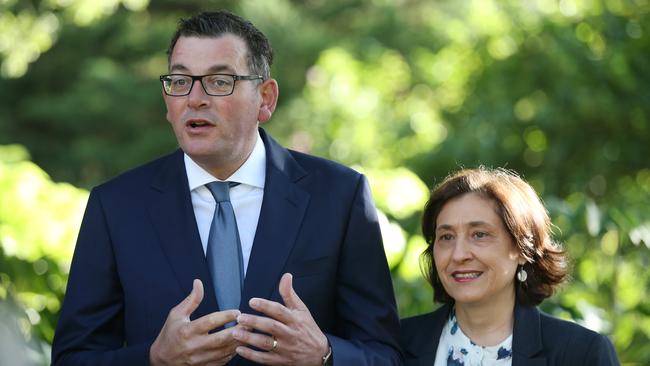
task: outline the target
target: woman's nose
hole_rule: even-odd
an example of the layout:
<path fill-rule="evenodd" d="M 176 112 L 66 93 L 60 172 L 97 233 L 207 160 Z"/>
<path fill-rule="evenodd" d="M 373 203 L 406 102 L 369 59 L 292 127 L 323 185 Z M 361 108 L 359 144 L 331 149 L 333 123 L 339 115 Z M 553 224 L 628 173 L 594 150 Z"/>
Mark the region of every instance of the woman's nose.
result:
<path fill-rule="evenodd" d="M 452 254 L 452 258 L 454 261 L 461 262 L 471 258 L 472 256 L 470 245 L 465 238 L 459 237 L 456 241 L 453 250 Z"/>

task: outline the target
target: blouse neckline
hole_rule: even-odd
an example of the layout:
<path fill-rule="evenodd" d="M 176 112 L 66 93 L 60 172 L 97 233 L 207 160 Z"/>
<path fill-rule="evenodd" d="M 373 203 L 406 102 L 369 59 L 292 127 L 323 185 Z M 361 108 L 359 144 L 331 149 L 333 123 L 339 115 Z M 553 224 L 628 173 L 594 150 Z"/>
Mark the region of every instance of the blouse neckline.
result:
<path fill-rule="evenodd" d="M 510 366 L 512 361 L 512 332 L 507 338 L 497 345 L 493 346 L 480 346 L 475 343 L 462 332 L 455 315 L 455 308 L 452 308 L 448 319 L 442 331 L 436 354 L 436 357 L 434 366 L 473 366 L 477 365 L 486 366 Z"/>

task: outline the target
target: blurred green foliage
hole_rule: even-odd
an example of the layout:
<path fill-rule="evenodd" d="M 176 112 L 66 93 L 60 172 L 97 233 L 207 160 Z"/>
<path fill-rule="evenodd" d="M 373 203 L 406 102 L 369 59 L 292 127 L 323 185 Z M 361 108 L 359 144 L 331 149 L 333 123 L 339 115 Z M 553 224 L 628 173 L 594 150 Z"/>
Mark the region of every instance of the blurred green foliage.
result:
<path fill-rule="evenodd" d="M 556 227 L 556 234 L 573 258 L 573 280 L 541 306 L 550 313 L 575 320 L 611 337 L 624 364 L 650 362 L 650 256 L 650 120 L 650 0 L 504 0 L 446 1 L 406 0 L 213 1 L 125 0 L 1 0 L 0 11 L 0 144 L 22 144 L 46 174 L 30 162 L 25 151 L 13 146 L 0 149 L 0 300 L 16 302 L 25 311 L 23 333 L 50 343 L 80 216 L 86 193 L 52 179 L 88 188 L 177 146 L 165 119 L 157 76 L 166 71 L 166 47 L 178 18 L 202 9 L 228 8 L 250 19 L 270 37 L 277 56 L 273 71 L 280 84 L 280 105 L 267 129 L 286 145 L 345 163 L 368 175 L 378 207 L 402 317 L 432 310 L 431 291 L 420 277 L 418 257 L 425 244 L 419 233 L 419 213 L 433 184 L 460 166 L 504 166 L 520 172 L 544 198 Z"/>
<path fill-rule="evenodd" d="M 67 183 L 54 183 L 44 171 L 30 161 L 27 151 L 19 145 L 0 146 L 0 316 L 5 324 L 9 324 L 8 314 L 16 314 L 16 307 L 23 310 L 15 316 L 20 333 L 13 336 L 24 336 L 25 357 L 30 354 L 40 355 L 41 363 L 49 363 L 49 343 L 52 339 L 64 292 L 67 275 L 77 233 L 88 195 L 85 190 L 76 188 Z M 6 357 L 11 355 L 5 353 L 0 360 L 7 361 Z M 22 345 L 21 341 L 7 343 Z M 16 352 L 20 353 L 21 349 L 17 347 Z M 3 338 L 3 342 L 12 340 Z"/>

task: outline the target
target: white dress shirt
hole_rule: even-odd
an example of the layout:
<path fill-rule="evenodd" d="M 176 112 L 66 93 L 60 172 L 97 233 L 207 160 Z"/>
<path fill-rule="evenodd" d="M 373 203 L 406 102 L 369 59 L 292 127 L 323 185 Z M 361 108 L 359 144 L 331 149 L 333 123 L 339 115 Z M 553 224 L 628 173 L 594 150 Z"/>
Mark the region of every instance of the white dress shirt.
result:
<path fill-rule="evenodd" d="M 242 251 L 244 274 L 246 273 L 258 222 L 262 204 L 265 180 L 266 160 L 266 149 L 258 133 L 254 149 L 242 166 L 229 177 L 225 181 L 237 182 L 241 184 L 230 188 L 230 200 L 233 207 L 237 223 Z M 193 208 L 203 248 L 205 254 L 207 250 L 208 236 L 216 205 L 215 200 L 205 184 L 219 180 L 206 171 L 193 161 L 186 153 L 184 158 Z"/>

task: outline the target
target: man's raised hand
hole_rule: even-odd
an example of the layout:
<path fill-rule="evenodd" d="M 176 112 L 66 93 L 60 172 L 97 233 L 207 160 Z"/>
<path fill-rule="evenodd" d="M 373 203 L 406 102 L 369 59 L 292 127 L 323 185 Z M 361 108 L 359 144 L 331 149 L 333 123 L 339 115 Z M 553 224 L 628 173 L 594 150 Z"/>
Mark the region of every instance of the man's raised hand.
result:
<path fill-rule="evenodd" d="M 279 291 L 285 305 L 264 299 L 258 298 L 252 298 L 249 302 L 251 308 L 267 316 L 259 316 L 247 314 L 241 314 L 237 319 L 241 327 L 235 330 L 233 335 L 236 340 L 264 351 L 260 351 L 244 346 L 237 347 L 236 351 L 240 356 L 258 363 L 269 365 L 321 365 L 323 357 L 329 349 L 327 338 L 315 322 L 309 310 L 299 297 L 292 287 L 292 274 L 285 273 L 280 280 Z M 265 334 L 248 332 L 246 328 L 257 330 Z"/>
<path fill-rule="evenodd" d="M 150 348 L 150 362 L 152 366 L 181 365 L 221 365 L 225 364 L 234 357 L 236 348 L 240 343 L 233 338 L 232 334 L 239 326 L 228 328 L 215 333 L 209 334 L 210 331 L 227 323 L 235 321 L 240 312 L 236 310 L 229 310 L 211 313 L 193 321 L 190 320 L 190 316 L 197 308 L 203 299 L 204 294 L 202 282 L 195 278 L 192 291 L 187 298 L 171 309 L 161 331 Z"/>

